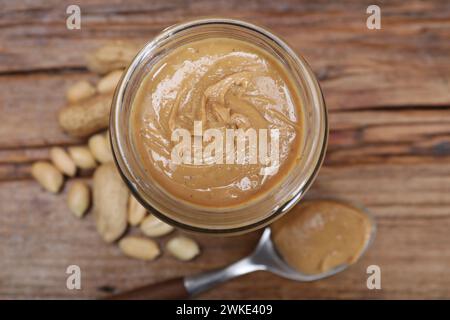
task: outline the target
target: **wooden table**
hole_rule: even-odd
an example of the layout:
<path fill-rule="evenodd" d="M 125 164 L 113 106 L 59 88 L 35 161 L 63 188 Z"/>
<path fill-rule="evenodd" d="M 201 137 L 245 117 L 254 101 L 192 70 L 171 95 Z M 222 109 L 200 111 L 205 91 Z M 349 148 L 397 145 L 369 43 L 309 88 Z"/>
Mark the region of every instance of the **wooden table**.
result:
<path fill-rule="evenodd" d="M 104 244 L 96 232 L 91 214 L 80 222 L 67 211 L 64 197 L 47 194 L 30 177 L 30 164 L 39 159 L 47 159 L 50 146 L 69 146 L 80 142 L 63 134 L 56 122 L 56 112 L 64 103 L 65 88 L 79 79 L 96 79 L 85 67 L 84 54 L 112 39 L 126 39 L 146 42 L 165 27 L 188 18 L 213 14 L 245 19 L 262 24 L 280 34 L 300 53 L 306 57 L 323 86 L 331 124 L 330 141 L 326 161 L 307 198 L 341 198 L 363 204 L 373 213 L 378 224 L 378 233 L 374 244 L 361 261 L 340 275 L 318 282 L 306 284 L 291 282 L 261 271 L 233 281 L 200 297 L 217 299 L 240 298 L 377 298 L 450 298 L 450 117 L 450 1 L 387 1 L 381 4 L 382 30 L 366 29 L 366 7 L 374 1 L 248 1 L 237 0 L 185 2 L 164 0 L 116 1 L 79 1 L 82 12 L 82 30 L 67 30 L 65 24 L 67 3 L 59 1 L 0 1 L 0 298 L 91 298 L 176 276 L 186 275 L 225 265 L 250 252 L 258 237 L 258 233 L 232 238 L 197 237 L 203 248 L 203 256 L 190 263 L 179 263 L 165 254 L 154 263 L 139 262 L 124 257 L 116 246 Z M 82 290 L 66 290 L 66 266 L 78 264 L 82 271 Z M 382 290 L 368 290 L 366 268 L 372 264 L 380 265 L 382 272 Z"/>

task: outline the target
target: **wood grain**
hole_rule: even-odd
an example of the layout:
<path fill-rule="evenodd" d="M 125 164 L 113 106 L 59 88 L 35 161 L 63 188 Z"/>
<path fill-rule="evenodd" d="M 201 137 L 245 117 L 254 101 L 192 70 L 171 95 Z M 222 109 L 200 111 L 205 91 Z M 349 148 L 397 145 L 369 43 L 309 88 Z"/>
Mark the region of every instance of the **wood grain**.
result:
<path fill-rule="evenodd" d="M 153 263 L 134 261 L 122 255 L 116 246 L 103 243 L 96 231 L 91 213 L 81 222 L 70 214 L 65 203 L 65 192 L 57 196 L 46 193 L 30 178 L 29 172 L 32 161 L 48 159 L 49 147 L 85 143 L 65 135 L 57 125 L 56 113 L 65 103 L 64 92 L 69 85 L 80 79 L 97 80 L 85 67 L 84 54 L 110 40 L 121 39 L 144 43 L 167 26 L 186 19 L 212 14 L 239 18 L 262 24 L 280 34 L 298 52 L 306 57 L 321 83 L 330 112 L 330 141 L 325 164 L 306 198 L 338 198 L 365 205 L 375 217 L 378 225 L 378 234 L 373 246 L 361 261 L 344 273 L 329 279 L 309 284 L 291 282 L 263 272 L 232 281 L 200 297 L 217 299 L 318 298 L 450 298 L 450 278 L 446 275 L 450 261 L 450 49 L 450 3 L 446 1 L 391 1 L 381 4 L 383 29 L 374 31 L 365 27 L 366 9 L 370 1 L 218 1 L 112 1 L 89 0 L 79 2 L 82 12 L 82 30 L 70 31 L 65 28 L 65 8 L 71 1 L 0 1 L 0 299 L 29 298 L 95 298 L 150 283 L 216 268 L 239 259 L 251 251 L 259 236 L 258 232 L 231 238 L 214 238 L 196 235 L 204 253 L 191 263 L 180 263 L 165 254 Z M 366 288 L 366 266 L 377 263 L 382 269 L 382 290 L 372 292 Z M 65 270 L 69 264 L 78 264 L 82 270 L 82 290 L 67 291 Z M 89 182 L 90 171 L 81 175 Z M 164 246 L 167 236 L 159 242 Z"/>
<path fill-rule="evenodd" d="M 450 70 L 448 60 L 450 25 L 448 18 L 450 7 L 449 1 L 391 1 L 383 5 L 382 30 L 373 31 L 366 28 L 366 9 L 371 1 L 347 1 L 341 4 L 324 1 L 242 1 L 236 0 L 206 1 L 142 1 L 118 2 L 107 4 L 97 1 L 84 1 L 81 5 L 84 18 L 81 31 L 68 31 L 65 27 L 65 3 L 60 1 L 34 1 L 32 10 L 25 10 L 20 2 L 5 2 L 1 15 L 1 42 L 9 45 L 2 47 L 0 73 L 59 72 L 68 68 L 77 70 L 84 68 L 84 53 L 112 39 L 127 39 L 145 43 L 165 27 L 183 20 L 212 14 L 239 18 L 262 24 L 280 34 L 300 53 L 308 59 L 323 85 L 329 108 L 352 108 L 364 106 L 419 105 L 445 105 L 450 98 L 448 77 Z M 35 47 L 39 47 L 39 55 L 29 54 Z"/>

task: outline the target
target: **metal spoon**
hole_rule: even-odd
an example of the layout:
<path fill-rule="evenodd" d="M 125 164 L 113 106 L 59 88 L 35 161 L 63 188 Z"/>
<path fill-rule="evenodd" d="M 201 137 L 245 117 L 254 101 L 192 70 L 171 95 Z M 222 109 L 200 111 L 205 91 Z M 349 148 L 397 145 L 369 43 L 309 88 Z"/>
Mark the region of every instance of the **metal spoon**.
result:
<path fill-rule="evenodd" d="M 271 228 L 266 228 L 261 237 L 258 244 L 252 254 L 226 267 L 219 269 L 191 276 L 169 280 L 161 283 L 150 285 L 110 297 L 109 299 L 179 299 L 192 297 L 231 279 L 240 276 L 256 271 L 269 271 L 282 277 L 301 282 L 307 282 L 322 279 L 336 274 L 347 268 L 348 264 L 342 265 L 323 273 L 312 275 L 304 274 L 290 267 L 280 256 L 276 250 L 271 238 Z M 375 225 L 373 222 L 371 235 L 365 246 L 362 253 L 368 248 L 374 238 L 375 230 Z"/>

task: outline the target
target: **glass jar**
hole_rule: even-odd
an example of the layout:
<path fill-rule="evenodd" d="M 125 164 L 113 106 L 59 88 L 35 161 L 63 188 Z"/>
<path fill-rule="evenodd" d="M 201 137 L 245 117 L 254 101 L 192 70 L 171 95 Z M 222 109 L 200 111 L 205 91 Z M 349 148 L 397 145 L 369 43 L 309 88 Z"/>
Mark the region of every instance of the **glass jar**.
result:
<path fill-rule="evenodd" d="M 185 230 L 213 234 L 237 234 L 257 229 L 267 225 L 288 212 L 304 195 L 315 179 L 324 157 L 327 142 L 328 132 L 326 108 L 320 87 L 312 71 L 303 58 L 298 56 L 282 39 L 265 29 L 250 23 L 238 20 L 219 18 L 207 18 L 182 23 L 165 29 L 144 47 L 133 60 L 118 85 L 112 105 L 110 124 L 111 141 L 115 160 L 122 176 L 135 197 L 152 213 L 163 221 Z M 273 55 L 291 74 L 300 95 L 304 111 L 304 144 L 299 162 L 282 181 L 259 200 L 240 207 L 214 210 L 193 205 L 178 201 L 167 193 L 146 174 L 134 149 L 130 131 L 130 116 L 134 97 L 143 79 L 152 66 L 168 53 L 180 46 L 190 42 L 204 39 L 209 37 L 228 37 L 248 42 L 261 48 Z"/>

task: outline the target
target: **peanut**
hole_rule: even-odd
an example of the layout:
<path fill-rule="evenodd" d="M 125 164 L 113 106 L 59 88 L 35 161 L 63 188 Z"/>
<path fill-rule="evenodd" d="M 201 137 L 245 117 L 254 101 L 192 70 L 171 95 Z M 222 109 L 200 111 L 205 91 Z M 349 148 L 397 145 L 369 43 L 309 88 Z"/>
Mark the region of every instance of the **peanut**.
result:
<path fill-rule="evenodd" d="M 128 205 L 128 223 L 132 226 L 136 226 L 140 224 L 146 215 L 147 213 L 146 209 L 137 201 L 133 195 L 130 195 Z"/>
<path fill-rule="evenodd" d="M 128 236 L 120 240 L 119 244 L 119 248 L 128 256 L 134 258 L 147 261 L 153 260 L 160 255 L 160 250 L 158 244 L 153 240 L 141 237 L 132 236 Z"/>
<path fill-rule="evenodd" d="M 31 172 L 32 176 L 39 182 L 44 189 L 53 193 L 58 193 L 63 183 L 63 176 L 60 171 L 59 171 L 51 164 L 47 162 L 43 161 L 38 161 L 32 165 Z"/>
<path fill-rule="evenodd" d="M 68 88 L 66 93 L 66 97 L 70 104 L 71 103 L 76 103 L 86 99 L 94 95 L 96 91 L 95 87 L 90 83 L 87 81 L 79 81 Z"/>
<path fill-rule="evenodd" d="M 112 94 L 101 94 L 73 105 L 69 105 L 61 109 L 58 116 L 59 123 L 63 130 L 73 137 L 85 137 L 108 127 L 109 123 L 109 117 L 112 100 Z"/>
<path fill-rule="evenodd" d="M 111 71 L 124 68 L 128 66 L 128 65 L 135 56 L 141 47 L 133 43 L 128 43 L 120 41 L 117 41 L 112 43 L 107 44 L 91 53 L 87 56 L 87 63 L 88 69 L 99 74 L 105 74 Z"/>
<path fill-rule="evenodd" d="M 183 261 L 187 261 L 191 260 L 200 254 L 200 249 L 198 244 L 193 240 L 189 238 L 182 236 L 177 236 L 177 237 L 170 239 L 166 245 L 166 247 L 169 253 L 176 258 Z"/>
<path fill-rule="evenodd" d="M 82 146 L 76 146 L 74 147 L 70 147 L 69 146 L 68 151 L 76 166 L 82 169 L 90 169 L 95 168 L 97 164 L 95 160 L 88 147 Z"/>
<path fill-rule="evenodd" d="M 90 194 L 89 187 L 84 183 L 80 181 L 75 181 L 71 186 L 68 192 L 67 200 L 68 206 L 71 211 L 76 217 L 81 218 L 89 207 L 90 203 Z"/>
<path fill-rule="evenodd" d="M 97 85 L 97 91 L 100 93 L 107 93 L 114 92 L 122 76 L 123 72 L 123 70 L 116 70 L 109 73 L 101 79 L 100 80 Z"/>
<path fill-rule="evenodd" d="M 104 134 L 101 133 L 91 136 L 88 142 L 89 149 L 96 160 L 101 163 L 104 163 L 113 161 L 112 153 L 111 153 L 110 149 L 107 144 L 108 144 L 108 142 Z"/>
<path fill-rule="evenodd" d="M 76 170 L 76 166 L 73 160 L 72 159 L 63 148 L 57 147 L 53 147 L 50 151 L 50 158 L 53 163 L 58 170 L 59 170 L 64 174 L 70 177 L 71 177 L 75 176 Z"/>
<path fill-rule="evenodd" d="M 153 215 L 147 215 L 149 216 L 145 217 L 140 226 L 140 228 L 143 234 L 150 237 L 159 237 L 168 234 L 174 230 L 174 228 L 170 225 L 160 220 Z"/>
<path fill-rule="evenodd" d="M 127 227 L 127 203 L 129 195 L 128 189 L 122 180 L 113 163 L 107 163 L 99 166 L 94 173 L 93 182 L 93 210 L 97 228 L 98 231 L 104 240 L 109 243 L 118 239 L 125 231 Z"/>

